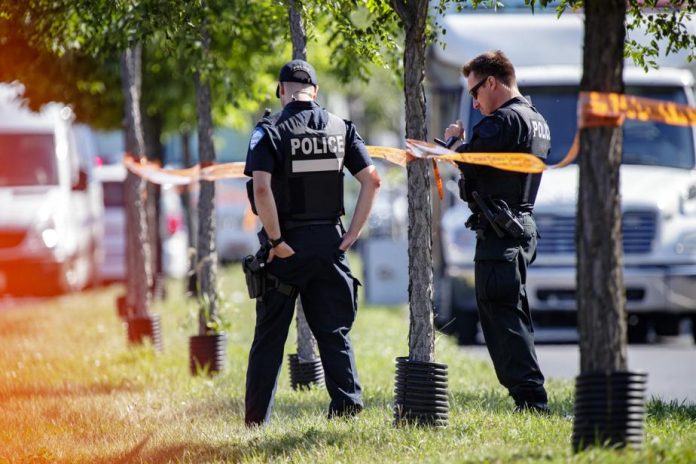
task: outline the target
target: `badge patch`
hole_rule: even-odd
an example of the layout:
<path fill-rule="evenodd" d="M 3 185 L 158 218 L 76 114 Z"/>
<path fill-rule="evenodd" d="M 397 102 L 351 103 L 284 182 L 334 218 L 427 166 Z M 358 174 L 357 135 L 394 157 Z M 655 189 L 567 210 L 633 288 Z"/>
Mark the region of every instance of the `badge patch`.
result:
<path fill-rule="evenodd" d="M 264 130 L 260 128 L 256 128 L 253 132 L 251 138 L 249 146 L 249 150 L 253 150 L 258 143 L 262 138 L 264 134 Z"/>

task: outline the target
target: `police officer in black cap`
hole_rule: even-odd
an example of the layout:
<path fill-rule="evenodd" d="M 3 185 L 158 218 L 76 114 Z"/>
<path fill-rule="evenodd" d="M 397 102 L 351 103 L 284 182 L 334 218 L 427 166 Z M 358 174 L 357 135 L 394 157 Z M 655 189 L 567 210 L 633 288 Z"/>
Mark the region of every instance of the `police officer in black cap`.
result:
<path fill-rule="evenodd" d="M 363 409 L 362 395 L 349 333 L 356 314 L 358 281 L 351 273 L 345 253 L 358 237 L 367 219 L 380 184 L 380 179 L 361 139 L 352 123 L 330 113 L 316 103 L 318 85 L 314 67 L 302 60 L 293 60 L 282 67 L 276 92 L 283 106 L 282 111 L 262 119 L 252 133 L 247 156 L 245 174 L 253 178 L 250 199 L 263 225 L 264 236 L 270 249 L 267 272 L 299 292 L 306 318 L 318 344 L 327 388 L 330 395 L 329 417 L 356 415 Z M 255 335 L 250 352 L 246 381 L 245 422 L 249 427 L 269 421 L 278 376 L 282 364 L 283 350 L 293 315 L 297 294 L 269 289 L 257 303 Z M 344 214 L 343 193 L 344 165 L 360 183 L 360 191 L 350 226 L 344 230 L 339 218 Z"/>
<path fill-rule="evenodd" d="M 549 412 L 543 376 L 535 353 L 532 321 L 525 288 L 528 267 L 535 259 L 538 234 L 532 212 L 542 174 L 522 174 L 490 167 L 463 163 L 459 165 L 461 171 L 460 192 L 463 200 L 469 204 L 473 214 L 466 224 L 477 231 L 475 258 L 475 287 L 481 327 L 499 380 L 509 391 L 516 404 L 516 411 L 531 410 L 544 413 Z M 518 91 L 513 64 L 500 50 L 481 54 L 464 65 L 463 71 L 474 106 L 485 117 L 474 127 L 471 139 L 464 144 L 465 133 L 460 123 L 450 125 L 444 133 L 447 140 L 459 139 L 453 146 L 458 152 L 521 152 L 533 154 L 544 161 L 550 150 L 550 132 L 545 119 Z M 517 221 L 507 230 L 499 225 L 494 227 L 489 217 L 501 213 L 508 214 Z M 491 213 L 487 218 L 484 209 Z"/>

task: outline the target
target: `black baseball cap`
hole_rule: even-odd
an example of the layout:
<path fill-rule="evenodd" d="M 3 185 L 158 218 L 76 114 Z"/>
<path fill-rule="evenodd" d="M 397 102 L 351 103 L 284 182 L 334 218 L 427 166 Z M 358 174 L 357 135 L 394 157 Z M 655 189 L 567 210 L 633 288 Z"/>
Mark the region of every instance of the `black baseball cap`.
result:
<path fill-rule="evenodd" d="M 293 82 L 310 84 L 316 87 L 317 81 L 316 72 L 312 65 L 305 61 L 304 60 L 296 59 L 285 64 L 280 71 L 278 81 L 281 82 Z M 276 95 L 279 99 L 279 84 L 276 90 Z"/>

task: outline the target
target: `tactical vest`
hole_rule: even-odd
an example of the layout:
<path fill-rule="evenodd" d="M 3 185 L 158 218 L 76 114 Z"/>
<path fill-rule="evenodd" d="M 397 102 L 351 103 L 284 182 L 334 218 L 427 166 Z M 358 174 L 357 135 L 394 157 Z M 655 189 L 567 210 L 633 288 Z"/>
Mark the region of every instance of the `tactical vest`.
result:
<path fill-rule="evenodd" d="M 301 220 L 336 219 L 344 214 L 343 189 L 343 166 L 346 147 L 346 124 L 342 119 L 326 111 L 328 122 L 324 128 L 316 129 L 307 126 L 307 111 L 298 113 L 276 123 L 275 128 L 279 136 L 279 148 L 284 165 L 282 175 L 272 175 L 271 186 L 280 219 Z"/>
<path fill-rule="evenodd" d="M 532 211 L 541 179 L 541 174 L 532 174 L 518 173 L 486 167 L 479 167 L 476 171 L 475 179 L 466 179 L 466 188 L 469 192 L 475 190 L 479 195 L 504 200 L 511 208 L 522 211 Z M 526 132 L 525 137 L 520 137 L 519 142 L 512 146 L 508 147 L 509 152 L 515 152 L 530 153 L 545 160 L 550 149 L 550 133 L 547 123 L 535 108 L 523 102 L 515 102 L 497 111 L 511 111 L 518 115 L 521 121 L 521 130 Z"/>

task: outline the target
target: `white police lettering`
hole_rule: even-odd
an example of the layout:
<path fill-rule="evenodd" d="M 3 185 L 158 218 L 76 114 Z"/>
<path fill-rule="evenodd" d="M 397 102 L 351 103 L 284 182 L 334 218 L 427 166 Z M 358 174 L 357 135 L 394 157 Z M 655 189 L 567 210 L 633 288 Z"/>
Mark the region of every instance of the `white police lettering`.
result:
<path fill-rule="evenodd" d="M 345 146 L 345 136 L 341 135 L 330 135 L 332 136 L 316 137 L 294 138 L 290 140 L 291 156 L 303 155 L 307 156 L 314 155 L 323 155 L 327 154 L 336 155 L 342 158 Z"/>
<path fill-rule="evenodd" d="M 550 130 L 547 124 L 543 121 L 532 120 L 533 137 L 538 137 L 546 140 L 550 140 Z"/>

